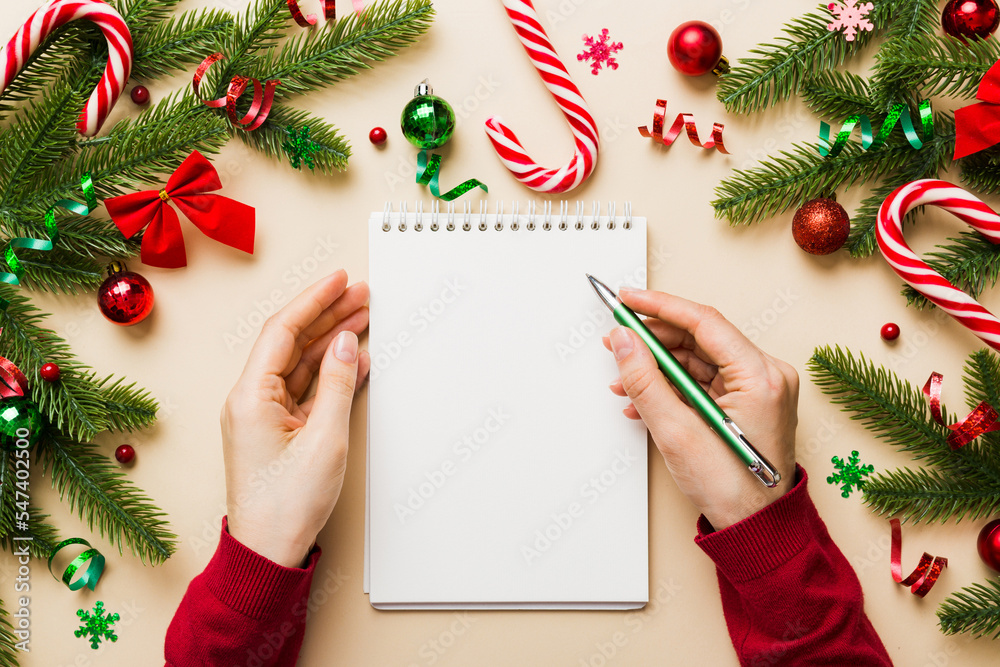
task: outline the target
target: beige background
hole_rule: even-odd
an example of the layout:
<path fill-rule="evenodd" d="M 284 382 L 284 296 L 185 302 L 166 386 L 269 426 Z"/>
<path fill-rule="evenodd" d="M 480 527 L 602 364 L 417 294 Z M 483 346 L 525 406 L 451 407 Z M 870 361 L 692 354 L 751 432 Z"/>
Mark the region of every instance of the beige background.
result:
<path fill-rule="evenodd" d="M 157 428 L 132 438 L 139 455 L 128 475 L 166 510 L 181 543 L 169 563 L 152 570 L 92 535 L 110 561 L 98 592 L 70 593 L 34 562 L 32 572 L 33 648 L 24 666 L 161 665 L 163 635 L 189 580 L 202 569 L 214 550 L 225 499 L 217 411 L 242 366 L 265 313 L 326 273 L 343 266 L 355 280 L 367 277 L 365 220 L 387 200 L 428 198 L 412 179 L 416 152 L 398 132 L 397 117 L 417 81 L 427 77 L 460 114 L 443 176 L 447 185 L 475 175 L 490 185 L 490 204 L 535 197 L 508 175 L 494 156 L 481 126 L 489 114 L 502 114 L 541 164 L 562 163 L 572 149 L 565 123 L 535 74 L 496 0 L 438 0 L 438 19 L 425 39 L 396 58 L 331 89 L 295 102 L 332 120 L 355 145 L 349 172 L 327 177 L 298 172 L 232 144 L 215 161 L 227 184 L 223 193 L 258 207 L 258 252 L 252 259 L 214 244 L 185 223 L 190 266 L 176 272 L 140 267 L 156 288 L 157 306 L 149 322 L 132 329 L 114 327 L 100 318 L 92 295 L 69 297 L 38 296 L 35 302 L 54 313 L 49 324 L 69 340 L 80 358 L 103 373 L 122 373 L 151 390 L 163 407 Z M 597 173 L 570 198 L 632 201 L 636 213 L 650 218 L 650 286 L 714 304 L 762 346 L 802 369 L 816 344 L 839 343 L 894 368 L 909 381 L 922 383 L 933 369 L 946 374 L 945 398 L 955 407 L 961 400 L 960 364 L 979 342 L 954 322 L 905 307 L 896 278 L 881 259 L 814 258 L 797 249 L 789 233 L 790 214 L 749 229 L 732 229 L 712 216 L 713 188 L 731 171 L 797 141 L 814 140 L 818 121 L 797 101 L 751 117 L 729 116 L 715 99 L 712 80 L 689 80 L 671 70 L 665 55 L 665 38 L 678 22 L 696 17 L 718 25 L 731 59 L 777 34 L 785 21 L 815 5 L 774 0 L 709 0 L 693 3 L 537 0 L 545 23 L 601 123 L 604 146 Z M 651 594 L 662 598 L 640 613 L 554 612 L 469 614 L 463 626 L 452 612 L 374 612 L 361 592 L 366 394 L 360 395 L 352 423 L 352 453 L 344 494 L 320 540 L 325 552 L 314 579 L 314 609 L 302 656 L 302 665 L 557 665 L 736 664 L 719 605 L 714 567 L 693 543 L 695 513 L 672 483 L 656 453 L 651 461 Z M 974 549 L 979 522 L 905 528 L 904 567 L 912 567 L 923 550 L 949 557 L 950 566 L 928 598 L 919 600 L 891 581 L 888 571 L 888 523 L 826 483 L 831 457 L 857 449 L 878 469 L 909 465 L 909 458 L 881 444 L 842 415 L 803 378 L 797 458 L 813 475 L 812 494 L 835 539 L 857 570 L 867 595 L 866 610 L 899 665 L 993 665 L 997 644 L 940 635 L 933 611 L 949 592 L 989 576 Z M 703 134 L 713 121 L 724 122 L 731 156 L 702 151 L 684 142 L 666 151 L 639 137 L 634 126 L 648 123 L 654 98 L 669 98 L 669 112 L 694 112 Z M 123 615 L 118 643 L 95 652 L 74 636 L 75 610 L 100 600 Z M 581 50 L 580 36 L 606 28 L 625 45 L 618 70 L 595 76 L 572 56 Z M 36 473 L 32 491 L 65 535 L 91 535 Z M 929 213 L 909 238 L 922 250 L 960 229 L 958 221 Z M 0 34 L 11 34 L 37 4 L 36 0 L 5 0 Z M 13 559 L 0 556 L 0 593 L 10 609 L 13 599 Z M 879 326 L 898 321 L 904 334 L 894 347 L 879 340 Z M 377 124 L 389 130 L 389 144 L 379 151 L 367 142 L 367 132 Z M 182 5 L 243 9 L 248 0 L 191 0 Z M 189 80 L 151 83 L 154 100 Z M 840 194 L 849 208 L 864 190 Z M 137 111 L 125 98 L 115 117 Z M 121 439 L 102 440 L 109 456 Z"/>

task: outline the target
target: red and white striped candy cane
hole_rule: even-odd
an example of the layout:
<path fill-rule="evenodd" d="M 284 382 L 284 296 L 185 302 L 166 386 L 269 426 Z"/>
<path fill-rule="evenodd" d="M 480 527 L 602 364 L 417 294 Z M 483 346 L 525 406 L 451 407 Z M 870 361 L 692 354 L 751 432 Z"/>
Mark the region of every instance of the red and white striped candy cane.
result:
<path fill-rule="evenodd" d="M 941 276 L 918 257 L 905 242 L 902 232 L 902 220 L 909 211 L 916 207 L 926 205 L 936 206 L 952 213 L 983 235 L 990 243 L 1000 243 L 1000 215 L 979 199 L 961 188 L 945 181 L 926 179 L 912 182 L 898 188 L 886 198 L 879 210 L 876 231 L 879 248 L 890 266 L 904 281 L 952 316 L 991 347 L 1000 351 L 1000 321 L 974 299 Z"/>
<path fill-rule="evenodd" d="M 539 20 L 531 0 L 502 0 L 519 38 L 546 86 L 552 94 L 570 125 L 575 138 L 576 150 L 570 162 L 561 168 L 547 169 L 536 164 L 528 155 L 514 132 L 494 116 L 486 121 L 486 131 L 501 160 L 520 182 L 537 191 L 552 193 L 567 192 L 581 184 L 595 169 L 599 148 L 598 128 L 585 100 L 560 60 Z"/>
<path fill-rule="evenodd" d="M 58 28 L 73 20 L 82 19 L 88 20 L 98 25 L 106 37 L 109 48 L 108 62 L 102 77 L 83 110 L 76 127 L 85 136 L 93 136 L 98 132 L 123 91 L 131 73 L 133 58 L 133 45 L 130 32 L 122 16 L 109 5 L 99 0 L 49 0 L 31 16 L 9 41 L 2 54 L 3 78 L 0 92 L 6 89 L 15 78 L 42 41 Z"/>

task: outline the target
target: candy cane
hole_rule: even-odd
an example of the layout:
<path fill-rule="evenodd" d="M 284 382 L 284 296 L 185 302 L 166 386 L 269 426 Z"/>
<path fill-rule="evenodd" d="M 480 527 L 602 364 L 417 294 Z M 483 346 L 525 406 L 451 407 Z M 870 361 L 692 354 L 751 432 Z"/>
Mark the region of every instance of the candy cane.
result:
<path fill-rule="evenodd" d="M 61 26 L 76 19 L 86 19 L 98 25 L 107 39 L 109 50 L 108 62 L 102 77 L 83 110 L 77 124 L 77 130 L 85 136 L 93 136 L 98 132 L 124 89 L 131 72 L 133 57 L 133 45 L 130 32 L 123 18 L 110 6 L 99 0 L 49 0 L 28 19 L 9 41 L 2 54 L 3 78 L 0 94 L 4 91 L 16 77 L 39 44 Z"/>
<path fill-rule="evenodd" d="M 557 169 L 545 169 L 534 162 L 528 155 L 514 132 L 494 116 L 486 121 L 486 131 L 501 160 L 520 182 L 537 191 L 553 193 L 567 192 L 581 184 L 592 172 L 596 164 L 599 148 L 598 128 L 585 100 L 560 60 L 539 20 L 531 0 L 501 0 L 521 42 L 546 86 L 554 97 L 570 125 L 575 138 L 576 148 L 574 156 L 567 165 Z"/>
<path fill-rule="evenodd" d="M 994 349 L 1000 350 L 1000 321 L 974 299 L 956 287 L 923 262 L 907 245 L 902 235 L 902 220 L 907 213 L 916 207 L 924 205 L 934 205 L 952 213 L 975 229 L 993 243 L 1000 243 L 1000 216 L 982 201 L 961 188 L 945 181 L 926 179 L 912 182 L 900 187 L 886 198 L 879 210 L 876 231 L 878 245 L 888 263 L 903 280 L 957 320 Z"/>

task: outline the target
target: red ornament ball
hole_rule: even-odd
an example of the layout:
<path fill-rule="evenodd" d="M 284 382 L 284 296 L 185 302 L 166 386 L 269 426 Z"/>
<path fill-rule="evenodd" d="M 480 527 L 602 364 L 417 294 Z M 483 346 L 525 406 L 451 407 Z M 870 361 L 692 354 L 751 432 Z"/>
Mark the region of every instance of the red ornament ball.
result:
<path fill-rule="evenodd" d="M 887 323 L 881 327 L 880 334 L 882 339 L 886 341 L 893 341 L 899 338 L 900 333 L 900 329 L 898 325 L 894 323 Z"/>
<path fill-rule="evenodd" d="M 381 127 L 376 127 L 371 130 L 369 136 L 370 142 L 375 145 L 381 145 L 385 143 L 387 139 L 387 133 L 385 129 Z"/>
<path fill-rule="evenodd" d="M 942 27 L 946 33 L 963 41 L 968 38 L 975 37 L 985 39 L 995 32 L 1000 24 L 1000 8 L 995 0 L 950 0 L 943 9 L 942 16 Z"/>
<path fill-rule="evenodd" d="M 830 254 L 841 248 L 847 240 L 850 230 L 850 219 L 845 209 L 833 199 L 817 198 L 806 203 L 795 213 L 792 225 L 793 238 L 802 249 L 813 255 L 825 255 Z"/>
<path fill-rule="evenodd" d="M 123 444 L 116 449 L 115 453 L 115 457 L 118 462 L 122 464 L 129 464 L 135 459 L 135 450 L 130 444 Z"/>
<path fill-rule="evenodd" d="M 58 365 L 54 363 L 46 363 L 39 368 L 39 375 L 44 381 L 52 383 L 58 381 L 60 378 L 61 371 Z"/>
<path fill-rule="evenodd" d="M 669 36 L 667 49 L 668 57 L 673 67 L 682 73 L 691 76 L 699 76 L 711 72 L 718 67 L 720 71 L 728 71 L 727 61 L 722 55 L 722 42 L 719 33 L 710 25 L 701 21 L 688 21 L 678 26 Z"/>
<path fill-rule="evenodd" d="M 133 87 L 130 93 L 131 100 L 135 104 L 141 106 L 148 104 L 150 100 L 150 91 L 144 86 L 138 85 Z"/>
<path fill-rule="evenodd" d="M 98 304 L 103 315 L 111 322 L 125 326 L 130 326 L 139 323 L 148 316 L 154 306 L 154 295 L 150 283 L 141 275 L 126 270 L 125 265 L 114 261 L 108 268 L 108 277 L 98 290 Z"/>
<path fill-rule="evenodd" d="M 986 565 L 995 570 L 1000 572 L 1000 518 L 990 522 L 983 527 L 977 539 L 977 549 L 981 558 Z"/>

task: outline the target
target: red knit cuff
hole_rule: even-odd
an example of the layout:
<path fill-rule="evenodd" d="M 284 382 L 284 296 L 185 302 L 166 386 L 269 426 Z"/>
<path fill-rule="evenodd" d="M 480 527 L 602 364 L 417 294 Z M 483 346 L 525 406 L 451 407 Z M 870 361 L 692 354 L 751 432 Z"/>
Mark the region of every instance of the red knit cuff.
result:
<path fill-rule="evenodd" d="M 694 541 L 715 563 L 720 573 L 733 583 L 750 581 L 771 572 L 795 557 L 815 536 L 814 528 L 821 522 L 807 490 L 808 475 L 801 466 L 796 465 L 796 484 L 790 491 L 770 505 L 747 518 L 720 531 L 715 531 L 703 514 L 698 521 L 698 535 Z"/>
<path fill-rule="evenodd" d="M 219 546 L 204 572 L 206 584 L 212 594 L 232 609 L 254 620 L 261 620 L 278 613 L 284 615 L 295 601 L 290 600 L 303 585 L 308 590 L 316 565 L 322 550 L 317 546 L 310 552 L 306 568 L 288 568 L 273 562 L 242 544 L 228 533 L 228 518 L 224 516 Z"/>

